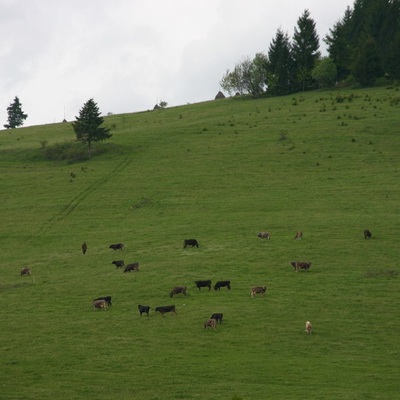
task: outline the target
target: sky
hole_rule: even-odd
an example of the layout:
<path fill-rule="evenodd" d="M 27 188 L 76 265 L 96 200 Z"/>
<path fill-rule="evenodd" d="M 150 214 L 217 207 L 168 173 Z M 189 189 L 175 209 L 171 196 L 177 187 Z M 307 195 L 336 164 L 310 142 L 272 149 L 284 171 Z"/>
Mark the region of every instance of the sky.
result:
<path fill-rule="evenodd" d="M 90 99 L 94 99 L 103 115 L 146 111 L 163 101 L 170 107 L 212 100 L 221 88 L 219 82 L 228 69 L 232 70 L 237 63 L 260 52 L 267 54 L 269 46 L 278 29 L 282 29 L 291 39 L 298 20 L 307 8 L 316 25 L 322 54 L 327 55 L 323 39 L 343 16 L 347 7 L 354 7 L 351 0 L 123 0 L 0 0 L 0 130 L 7 121 L 7 108 L 17 95 L 22 105 L 22 109 L 28 116 L 23 126 L 47 124 L 65 120 L 74 121 L 83 105 Z"/>

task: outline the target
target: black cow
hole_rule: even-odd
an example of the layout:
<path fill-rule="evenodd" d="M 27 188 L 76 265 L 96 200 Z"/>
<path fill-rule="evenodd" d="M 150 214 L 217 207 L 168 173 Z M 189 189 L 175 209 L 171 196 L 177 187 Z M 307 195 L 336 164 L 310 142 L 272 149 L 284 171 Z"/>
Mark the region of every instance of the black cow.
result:
<path fill-rule="evenodd" d="M 165 306 L 157 307 L 155 308 L 155 312 L 160 312 L 163 317 L 165 313 L 173 312 L 172 313 L 176 314 L 176 310 L 175 305 L 171 305 L 169 306 Z"/>
<path fill-rule="evenodd" d="M 82 253 L 85 254 L 87 250 L 87 246 L 86 242 L 83 242 L 82 246 L 81 244 Z"/>
<path fill-rule="evenodd" d="M 199 280 L 201 281 L 196 281 L 194 282 L 199 290 L 202 288 L 200 287 L 208 287 L 210 291 L 211 287 L 211 280 Z"/>
<path fill-rule="evenodd" d="M 117 261 L 112 261 L 112 264 L 116 266 L 116 268 L 126 267 L 125 266 L 124 260 L 115 260 Z"/>
<path fill-rule="evenodd" d="M 221 323 L 222 323 L 223 318 L 223 314 L 221 313 L 215 313 L 209 318 L 214 319 L 218 322 Z"/>
<path fill-rule="evenodd" d="M 364 229 L 364 238 L 367 239 L 371 238 L 372 234 L 367 228 L 365 231 Z"/>
<path fill-rule="evenodd" d="M 185 239 L 183 245 L 184 249 L 185 248 L 188 246 L 195 247 L 199 247 L 198 241 L 195 239 Z"/>
<path fill-rule="evenodd" d="M 112 244 L 108 247 L 111 249 L 116 250 L 121 250 L 121 251 L 125 249 L 125 247 L 123 243 L 119 243 L 115 244 Z"/>
<path fill-rule="evenodd" d="M 100 297 L 93 300 L 93 302 L 101 300 L 104 300 L 108 306 L 112 306 L 112 297 L 110 296 L 103 296 L 105 297 Z"/>
<path fill-rule="evenodd" d="M 186 296 L 187 294 L 187 287 L 185 286 L 176 286 L 171 290 L 170 295 L 171 299 L 174 295 L 178 294 L 182 294 Z"/>
<path fill-rule="evenodd" d="M 220 290 L 221 287 L 226 287 L 230 290 L 231 289 L 230 285 L 230 281 L 219 281 L 214 285 L 214 289 L 216 290 Z"/>
<path fill-rule="evenodd" d="M 124 274 L 126 272 L 135 271 L 139 271 L 139 264 L 140 263 L 137 262 L 133 263 L 127 264 L 124 270 Z"/>
<path fill-rule="evenodd" d="M 149 316 L 150 306 L 148 306 L 138 305 L 138 309 L 141 317 L 143 313 L 146 313 L 149 318 Z"/>
<path fill-rule="evenodd" d="M 307 270 L 310 268 L 312 263 L 310 262 L 291 262 L 291 264 L 295 269 L 295 270 L 297 273 L 300 269 Z"/>

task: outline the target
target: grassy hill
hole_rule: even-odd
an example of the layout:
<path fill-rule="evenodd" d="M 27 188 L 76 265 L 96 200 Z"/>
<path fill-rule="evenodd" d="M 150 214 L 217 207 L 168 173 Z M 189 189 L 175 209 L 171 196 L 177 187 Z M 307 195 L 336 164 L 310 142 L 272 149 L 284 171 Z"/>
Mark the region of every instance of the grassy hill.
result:
<path fill-rule="evenodd" d="M 96 147 L 98 153 L 89 161 L 50 161 L 44 154 L 75 139 L 71 124 L 54 124 L 0 132 L 1 243 L 0 290 L 1 301 L 0 358 L 0 399 L 147 399 L 361 399 L 395 399 L 399 391 L 399 324 L 400 284 L 398 260 L 400 149 L 400 93 L 395 87 L 364 90 L 329 91 L 258 100 L 227 99 L 141 113 L 108 116 L 104 122 L 112 129 L 113 139 Z M 139 316 L 137 304 L 156 306 L 176 304 L 177 314 Z M 198 279 L 231 280 L 232 290 L 198 290 L 193 282 Z M 112 260 L 139 261 L 141 271 L 127 274 L 111 265 Z M 111 294 L 114 305 L 105 312 L 92 310 L 92 298 Z M 213 312 L 224 312 L 224 322 L 214 331 L 202 327 Z M 174 285 L 187 285 L 189 296 L 170 299 L 169 292 Z M 289 261 L 312 261 L 308 272 L 295 273 Z M 251 298 L 249 291 L 252 285 L 268 286 L 266 296 Z M 197 238 L 200 248 L 182 248 L 184 238 Z M 115 252 L 107 247 L 116 242 L 126 243 L 124 252 Z M 272 232 L 269 242 L 256 237 L 261 229 Z M 304 326 L 309 319 L 314 327 L 313 335 L 305 335 Z M 23 266 L 30 266 L 34 276 L 19 276 Z M 302 241 L 293 240 L 297 229 L 305 232 Z M 370 241 L 363 238 L 365 228 L 373 232 Z M 84 256 L 79 249 L 84 240 L 89 250 Z"/>

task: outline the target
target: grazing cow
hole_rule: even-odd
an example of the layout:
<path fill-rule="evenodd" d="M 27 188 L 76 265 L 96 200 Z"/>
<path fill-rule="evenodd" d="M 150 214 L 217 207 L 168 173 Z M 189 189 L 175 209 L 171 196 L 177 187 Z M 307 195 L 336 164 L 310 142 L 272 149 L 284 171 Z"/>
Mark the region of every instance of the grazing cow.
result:
<path fill-rule="evenodd" d="M 149 312 L 151 307 L 149 306 L 138 305 L 138 309 L 141 317 L 143 313 L 146 313 L 149 318 Z"/>
<path fill-rule="evenodd" d="M 86 242 L 83 242 L 82 246 L 81 244 L 82 253 L 85 254 L 87 250 L 87 246 Z"/>
<path fill-rule="evenodd" d="M 223 318 L 223 314 L 221 313 L 214 313 L 213 315 L 212 313 L 211 319 L 215 319 L 217 322 L 222 323 Z"/>
<path fill-rule="evenodd" d="M 155 308 L 155 312 L 160 312 L 163 317 L 165 313 L 173 312 L 172 313 L 176 314 L 176 310 L 175 305 L 171 305 L 169 306 L 165 306 L 157 307 Z"/>
<path fill-rule="evenodd" d="M 221 287 L 226 287 L 230 290 L 231 289 L 230 282 L 231 281 L 219 281 L 214 285 L 214 289 L 216 290 L 220 290 Z"/>
<path fill-rule="evenodd" d="M 170 295 L 171 299 L 174 295 L 178 294 L 182 294 L 186 296 L 187 294 L 187 287 L 185 286 L 176 286 L 171 290 Z"/>
<path fill-rule="evenodd" d="M 372 234 L 367 228 L 365 231 L 364 229 L 364 238 L 367 239 L 371 238 Z"/>
<path fill-rule="evenodd" d="M 312 325 L 309 320 L 308 322 L 307 320 L 305 327 L 305 331 L 307 334 L 311 334 L 312 332 Z"/>
<path fill-rule="evenodd" d="M 135 271 L 139 271 L 139 264 L 138 262 L 134 262 L 134 263 L 127 264 L 124 270 L 124 274 L 126 272 Z"/>
<path fill-rule="evenodd" d="M 257 287 L 252 287 L 250 291 L 251 297 L 253 297 L 257 294 L 261 294 L 263 296 L 265 294 L 266 290 L 266 286 L 255 286 Z"/>
<path fill-rule="evenodd" d="M 126 267 L 125 266 L 124 260 L 115 260 L 117 261 L 112 261 L 112 264 L 116 266 L 117 269 L 122 267 Z"/>
<path fill-rule="evenodd" d="M 20 273 L 21 277 L 23 275 L 29 275 L 30 277 L 31 273 L 31 269 L 27 267 L 25 267 L 21 269 Z"/>
<path fill-rule="evenodd" d="M 291 262 L 291 264 L 295 269 L 296 273 L 297 272 L 301 269 L 306 270 L 306 271 L 311 267 L 312 263 L 310 262 Z"/>
<path fill-rule="evenodd" d="M 105 310 L 103 311 L 107 310 L 107 304 L 105 300 L 93 300 L 93 306 L 94 312 L 96 309 Z"/>
<path fill-rule="evenodd" d="M 199 280 L 201 281 L 196 281 L 194 282 L 199 290 L 200 292 L 201 287 L 208 287 L 210 291 L 211 287 L 211 280 Z"/>
<path fill-rule="evenodd" d="M 93 300 L 94 301 L 104 300 L 106 302 L 107 306 L 112 306 L 112 297 L 110 296 L 103 296 L 105 297 L 100 297 Z"/>
<path fill-rule="evenodd" d="M 297 231 L 295 235 L 295 240 L 301 240 L 303 235 L 303 232 L 301 231 Z"/>
<path fill-rule="evenodd" d="M 259 232 L 257 236 L 262 239 L 266 239 L 269 240 L 271 236 L 269 232 L 265 231 L 261 232 Z"/>
<path fill-rule="evenodd" d="M 185 239 L 183 244 L 183 248 L 186 248 L 187 246 L 194 247 L 199 247 L 198 241 L 195 239 Z"/>
<path fill-rule="evenodd" d="M 115 244 L 112 244 L 108 247 L 111 249 L 116 250 L 121 250 L 121 251 L 125 249 L 125 247 L 123 243 L 119 243 Z"/>
<path fill-rule="evenodd" d="M 206 329 L 208 327 L 215 329 L 217 324 L 217 320 L 213 318 L 211 318 L 207 320 L 204 324 L 204 328 Z"/>

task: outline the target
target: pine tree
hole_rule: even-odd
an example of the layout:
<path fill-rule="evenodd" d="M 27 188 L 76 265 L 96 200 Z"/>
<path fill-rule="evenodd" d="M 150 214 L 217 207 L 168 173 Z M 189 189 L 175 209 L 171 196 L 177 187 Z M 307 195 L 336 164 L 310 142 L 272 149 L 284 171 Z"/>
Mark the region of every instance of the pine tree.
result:
<path fill-rule="evenodd" d="M 101 126 L 105 120 L 101 116 L 97 105 L 92 98 L 87 101 L 79 112 L 79 116 L 76 117 L 76 121 L 72 125 L 74 130 L 76 134 L 77 140 L 86 143 L 88 147 L 89 159 L 91 156 L 91 151 L 92 143 L 96 142 L 100 142 L 107 139 L 111 138 L 112 134 L 109 133 L 109 129 Z"/>
<path fill-rule="evenodd" d="M 320 58 L 319 45 L 319 38 L 316 32 L 316 25 L 314 21 L 310 16 L 309 10 L 305 10 L 297 22 L 297 27 L 295 27 L 292 46 L 292 54 L 296 70 L 297 79 L 302 90 L 308 89 L 312 84 L 312 78 L 311 74 L 316 62 Z"/>
<path fill-rule="evenodd" d="M 8 124 L 3 125 L 7 129 L 11 129 L 16 128 L 23 125 L 24 122 L 28 116 L 28 115 L 23 112 L 22 109 L 22 105 L 20 102 L 18 97 L 16 96 L 14 99 L 13 103 L 11 103 L 7 109 L 8 117 Z"/>

